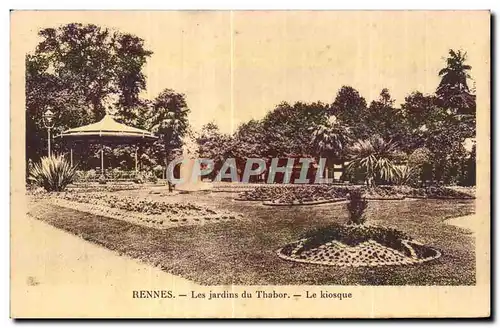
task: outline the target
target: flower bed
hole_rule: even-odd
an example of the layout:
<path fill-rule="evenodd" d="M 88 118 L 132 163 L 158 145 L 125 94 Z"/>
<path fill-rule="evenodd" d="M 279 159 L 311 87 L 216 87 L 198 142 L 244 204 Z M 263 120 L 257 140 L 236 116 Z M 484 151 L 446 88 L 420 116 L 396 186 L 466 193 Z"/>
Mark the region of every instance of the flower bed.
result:
<path fill-rule="evenodd" d="M 250 191 L 246 191 L 240 194 L 239 200 L 254 201 L 266 201 L 271 200 L 279 196 L 284 188 L 287 188 L 283 186 L 277 187 L 270 187 L 264 186 L 266 187 L 258 187 Z"/>
<path fill-rule="evenodd" d="M 406 265 L 422 263 L 441 257 L 440 252 L 415 241 L 400 231 L 380 227 L 360 225 L 333 225 L 307 234 L 300 240 L 287 245 L 276 252 L 281 259 L 304 263 L 340 266 L 352 266 L 356 267 L 364 266 Z"/>
<path fill-rule="evenodd" d="M 97 193 L 76 193 L 67 192 L 60 193 L 51 198 L 52 202 L 57 205 L 71 208 L 90 213 L 138 223 L 163 228 L 168 228 L 174 226 L 192 224 L 199 224 L 232 220 L 243 217 L 242 215 L 203 207 L 190 203 L 166 203 L 148 199 L 140 199 L 124 196 L 119 196 L 96 192 Z"/>
<path fill-rule="evenodd" d="M 378 187 L 370 188 L 355 186 L 345 187 L 347 186 L 323 185 L 311 185 L 307 186 L 279 186 L 259 187 L 252 191 L 248 191 L 241 194 L 238 200 L 257 201 L 263 201 L 267 205 L 310 205 L 321 204 L 345 200 L 351 190 L 361 188 L 363 191 L 366 199 L 371 200 L 400 200 L 405 198 L 404 194 L 390 187 Z"/>
<path fill-rule="evenodd" d="M 368 200 L 402 200 L 406 198 L 445 199 L 473 199 L 474 197 L 471 193 L 467 193 L 449 188 L 443 187 L 414 188 L 406 186 L 380 186 L 369 188 L 362 186 L 313 185 L 303 186 L 291 185 L 287 186 L 264 186 L 258 187 L 253 190 L 241 193 L 237 199 L 243 201 L 263 201 L 267 205 L 311 205 L 328 203 L 346 199 L 350 191 L 354 189 L 361 189 L 363 193 L 364 198 Z"/>
<path fill-rule="evenodd" d="M 114 184 L 78 184 L 69 186 L 67 190 L 71 192 L 84 192 L 86 193 L 90 191 L 95 192 L 111 192 L 125 190 L 135 190 L 143 188 L 143 186 L 137 184 L 127 183 L 118 183 Z"/>
<path fill-rule="evenodd" d="M 475 199 L 474 195 L 460 191 L 449 188 L 443 187 L 436 187 L 433 186 L 425 188 L 405 188 L 404 190 L 406 197 L 412 198 L 425 199 Z"/>
<path fill-rule="evenodd" d="M 362 187 L 363 192 L 363 196 L 368 200 L 401 200 L 405 198 L 405 195 L 397 190 L 397 189 L 391 186 L 380 186 L 378 187 L 374 187 L 370 188 Z"/>
<path fill-rule="evenodd" d="M 342 202 L 347 200 L 344 198 L 333 198 L 331 199 L 320 200 L 314 201 L 302 201 L 300 200 L 292 201 L 292 203 L 282 203 L 270 201 L 264 201 L 263 203 L 264 205 L 273 206 L 295 206 L 300 205 L 304 206 L 311 205 L 316 205 L 333 203 L 337 203 Z"/>

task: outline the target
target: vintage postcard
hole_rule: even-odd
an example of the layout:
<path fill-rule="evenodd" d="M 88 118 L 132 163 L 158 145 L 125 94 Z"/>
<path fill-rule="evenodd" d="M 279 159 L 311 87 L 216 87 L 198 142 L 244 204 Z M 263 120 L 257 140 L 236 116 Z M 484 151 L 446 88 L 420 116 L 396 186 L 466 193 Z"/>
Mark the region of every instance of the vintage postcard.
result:
<path fill-rule="evenodd" d="M 11 11 L 11 318 L 435 318 L 490 317 L 490 11 L 15 11 Z"/>

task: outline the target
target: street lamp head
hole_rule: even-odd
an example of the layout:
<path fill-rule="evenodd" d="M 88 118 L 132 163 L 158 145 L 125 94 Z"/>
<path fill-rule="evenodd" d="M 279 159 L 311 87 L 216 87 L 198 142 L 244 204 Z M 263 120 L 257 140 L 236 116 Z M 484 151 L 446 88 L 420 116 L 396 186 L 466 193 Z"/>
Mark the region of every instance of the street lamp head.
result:
<path fill-rule="evenodd" d="M 53 122 L 54 113 L 49 109 L 44 113 L 43 118 L 44 116 L 44 121 L 47 127 L 51 127 Z"/>

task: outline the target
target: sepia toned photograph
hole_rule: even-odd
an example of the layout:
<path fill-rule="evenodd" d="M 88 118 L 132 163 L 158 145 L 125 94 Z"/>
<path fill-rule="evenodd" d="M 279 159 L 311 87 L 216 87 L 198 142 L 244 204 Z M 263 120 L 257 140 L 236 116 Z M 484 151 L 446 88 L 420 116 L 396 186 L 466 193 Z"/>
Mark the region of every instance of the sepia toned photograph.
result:
<path fill-rule="evenodd" d="M 490 315 L 490 11 L 11 11 L 11 205 L 11 316 L 15 318 L 62 317 L 292 318 L 485 317 Z"/>

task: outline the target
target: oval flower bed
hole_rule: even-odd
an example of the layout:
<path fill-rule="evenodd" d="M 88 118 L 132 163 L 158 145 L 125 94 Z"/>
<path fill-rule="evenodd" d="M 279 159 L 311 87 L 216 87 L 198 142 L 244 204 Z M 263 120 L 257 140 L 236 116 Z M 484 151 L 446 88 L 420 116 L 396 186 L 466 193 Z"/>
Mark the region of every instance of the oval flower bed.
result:
<path fill-rule="evenodd" d="M 203 207 L 190 203 L 165 203 L 152 200 L 98 193 L 61 193 L 49 198 L 56 205 L 76 209 L 80 211 L 146 225 L 161 228 L 167 228 L 180 225 L 189 225 L 232 220 L 243 217 L 242 215 Z"/>
<path fill-rule="evenodd" d="M 335 225 L 317 230 L 305 235 L 302 239 L 287 245 L 277 251 L 279 257 L 285 260 L 303 263 L 337 266 L 346 266 L 357 267 L 370 266 L 407 265 L 418 264 L 439 258 L 441 254 L 438 250 L 424 245 L 415 241 L 400 231 L 380 227 L 361 225 Z"/>

